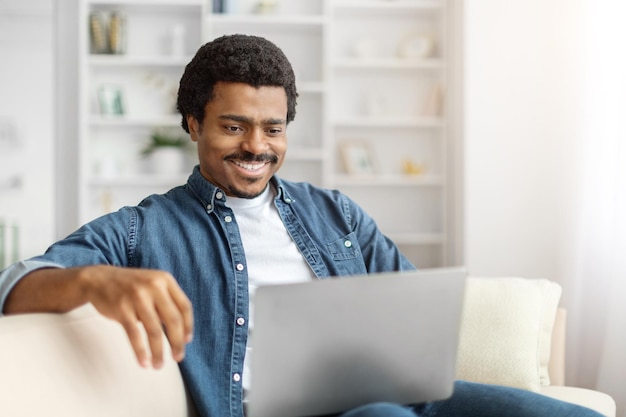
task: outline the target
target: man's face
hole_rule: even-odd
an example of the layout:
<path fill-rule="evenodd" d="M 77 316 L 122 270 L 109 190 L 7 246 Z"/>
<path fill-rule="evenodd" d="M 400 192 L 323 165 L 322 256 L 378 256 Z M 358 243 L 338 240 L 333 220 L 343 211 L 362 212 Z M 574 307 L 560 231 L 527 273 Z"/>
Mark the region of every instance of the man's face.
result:
<path fill-rule="evenodd" d="M 205 106 L 205 117 L 201 124 L 191 116 L 187 116 L 192 140 L 197 142 L 201 174 L 212 183 L 225 191 L 227 195 L 245 198 L 252 198 L 263 192 L 269 180 L 278 170 L 283 162 L 287 146 L 286 130 L 287 100 L 284 88 L 263 86 L 258 88 L 242 83 L 220 82 L 215 85 L 213 99 Z"/>

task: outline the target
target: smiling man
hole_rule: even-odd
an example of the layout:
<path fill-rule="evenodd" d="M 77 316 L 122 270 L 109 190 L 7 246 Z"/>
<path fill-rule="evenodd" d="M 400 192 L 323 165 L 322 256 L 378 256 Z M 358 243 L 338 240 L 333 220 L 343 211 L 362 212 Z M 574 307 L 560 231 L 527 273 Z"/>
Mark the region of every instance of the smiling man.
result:
<path fill-rule="evenodd" d="M 150 195 L 137 206 L 126 207 L 90 222 L 66 238 L 52 245 L 44 255 L 14 264 L 0 273 L 0 310 L 5 314 L 32 312 L 65 312 L 91 302 L 101 314 L 122 323 L 141 366 L 160 368 L 163 360 L 163 335 L 167 338 L 196 407 L 202 417 L 244 416 L 245 359 L 254 291 L 258 285 L 381 272 L 415 269 L 394 244 L 379 231 L 373 219 L 342 193 L 280 179 L 276 174 L 284 160 L 287 148 L 287 125 L 295 118 L 297 94 L 292 66 L 279 48 L 263 38 L 241 35 L 221 37 L 201 47 L 182 75 L 177 104 L 182 116 L 182 126 L 197 144 L 199 161 L 187 183 L 161 195 Z M 346 412 L 341 417 L 404 417 L 426 416 L 521 417 L 539 416 L 598 417 L 596 412 L 524 391 L 458 381 L 451 399 L 419 405 L 369 404 Z M 144 326 L 149 339 L 145 344 L 139 326 Z"/>
<path fill-rule="evenodd" d="M 287 98 L 284 88 L 269 86 L 254 87 L 243 83 L 232 83 L 218 82 L 213 88 L 214 99 L 206 105 L 204 120 L 199 121 L 192 115 L 187 116 L 187 125 L 193 141 L 197 142 L 201 175 L 212 183 L 226 191 L 227 195 L 243 198 L 254 198 L 266 188 L 269 181 L 282 165 L 287 147 Z"/>

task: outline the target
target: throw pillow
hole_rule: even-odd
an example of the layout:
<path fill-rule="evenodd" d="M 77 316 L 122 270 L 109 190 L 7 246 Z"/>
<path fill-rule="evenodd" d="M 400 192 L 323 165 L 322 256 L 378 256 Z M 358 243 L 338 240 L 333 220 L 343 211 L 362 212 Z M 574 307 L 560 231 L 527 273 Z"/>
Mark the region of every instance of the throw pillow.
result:
<path fill-rule="evenodd" d="M 538 392 L 542 386 L 549 385 L 548 364 L 550 357 L 551 337 L 553 324 L 561 293 L 560 284 L 543 279 L 529 279 L 512 277 L 496 278 L 482 278 L 470 277 L 467 282 L 457 365 L 457 378 L 471 381 L 515 387 Z"/>

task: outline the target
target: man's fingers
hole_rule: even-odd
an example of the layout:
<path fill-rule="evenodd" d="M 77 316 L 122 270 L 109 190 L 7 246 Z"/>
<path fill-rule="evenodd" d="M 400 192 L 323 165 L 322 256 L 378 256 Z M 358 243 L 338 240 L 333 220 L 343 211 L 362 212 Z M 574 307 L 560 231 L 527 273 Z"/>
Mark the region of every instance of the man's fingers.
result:
<path fill-rule="evenodd" d="M 146 345 L 144 336 L 139 327 L 139 322 L 135 319 L 128 319 L 126 320 L 120 320 L 120 322 L 127 334 L 133 350 L 140 365 L 144 368 L 150 367 L 151 363 L 151 355 Z"/>
<path fill-rule="evenodd" d="M 154 305 L 139 305 L 138 308 L 137 314 L 140 321 L 143 325 L 152 356 L 152 366 L 156 369 L 162 368 L 163 362 L 163 339 L 164 333 L 159 316 Z"/>
<path fill-rule="evenodd" d="M 193 310 L 192 305 L 190 301 L 185 294 L 178 285 L 173 285 L 170 290 L 170 294 L 173 300 L 181 314 L 183 322 L 184 334 L 184 339 L 185 343 L 191 342 L 193 335 Z"/>
<path fill-rule="evenodd" d="M 190 303 L 177 286 L 171 286 L 169 292 L 160 299 L 156 305 L 158 314 L 161 319 L 166 330 L 166 334 L 172 350 L 172 356 L 176 361 L 180 361 L 184 358 L 185 346 L 189 341 L 191 337 L 193 322 Z M 179 290 L 182 294 L 177 294 Z"/>
<path fill-rule="evenodd" d="M 173 303 L 169 303 L 169 306 L 159 305 L 159 315 L 163 321 L 163 325 L 165 328 L 165 332 L 171 348 L 173 358 L 177 361 L 181 361 L 184 357 L 185 345 L 185 339 L 183 321 L 178 311 Z"/>
<path fill-rule="evenodd" d="M 189 341 L 193 325 L 193 318 L 191 304 L 174 279 L 168 276 L 165 281 L 156 281 L 149 298 L 138 297 L 137 304 L 139 318 L 144 325 L 152 353 L 153 366 L 157 368 L 161 367 L 163 362 L 163 333 L 167 336 L 171 349 L 172 357 L 177 361 L 182 361 L 185 353 L 185 345 Z M 144 292 L 142 296 L 148 296 Z"/>

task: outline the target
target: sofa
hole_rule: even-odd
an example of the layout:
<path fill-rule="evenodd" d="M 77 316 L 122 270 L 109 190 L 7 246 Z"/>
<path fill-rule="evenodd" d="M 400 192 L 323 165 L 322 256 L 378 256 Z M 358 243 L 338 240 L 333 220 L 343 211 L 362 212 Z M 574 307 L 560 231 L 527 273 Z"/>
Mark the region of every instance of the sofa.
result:
<path fill-rule="evenodd" d="M 0 317 L 0 415 L 10 417 L 55 416 L 72 417 L 133 417 L 142 416 L 159 417 L 196 416 L 176 363 L 168 357 L 163 368 L 159 370 L 143 369 L 138 365 L 122 327 L 118 324 L 101 316 L 90 304 L 65 314 L 30 314 Z M 615 417 L 615 403 L 610 396 L 593 390 L 564 386 L 565 311 L 557 308 L 561 287 L 550 281 L 510 277 L 502 278 L 484 278 L 470 277 L 467 284 L 459 346 L 458 378 L 514 386 L 586 406 L 610 417 Z"/>

